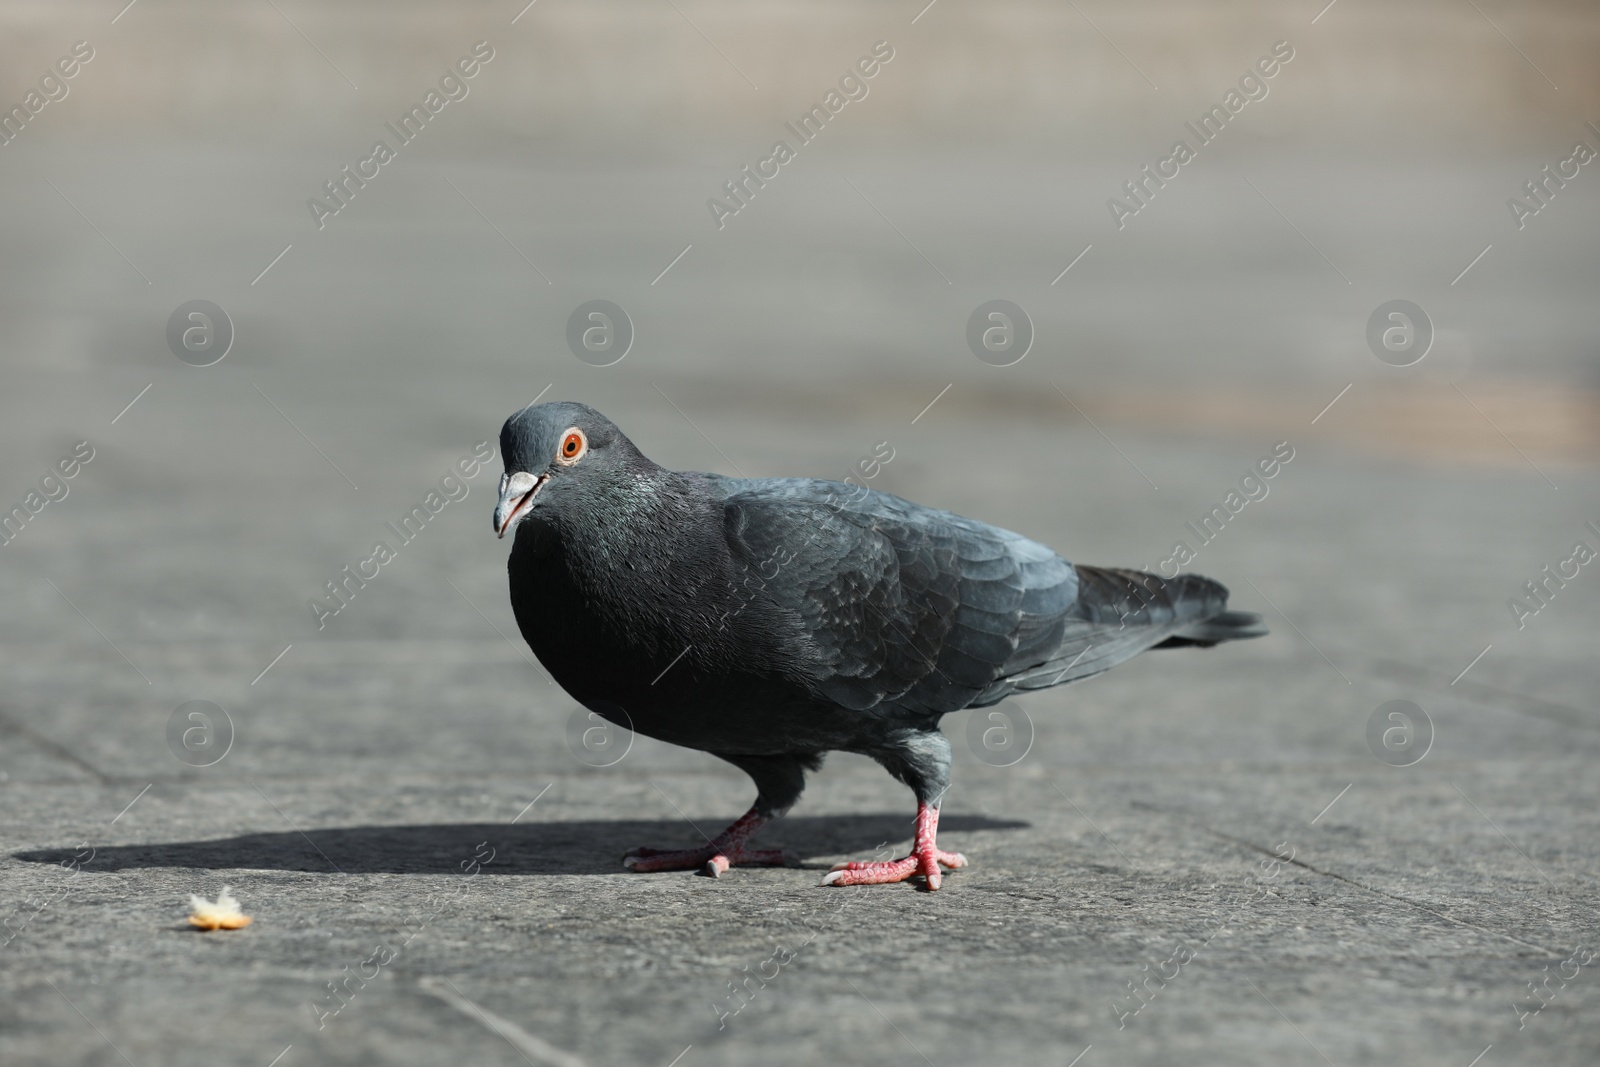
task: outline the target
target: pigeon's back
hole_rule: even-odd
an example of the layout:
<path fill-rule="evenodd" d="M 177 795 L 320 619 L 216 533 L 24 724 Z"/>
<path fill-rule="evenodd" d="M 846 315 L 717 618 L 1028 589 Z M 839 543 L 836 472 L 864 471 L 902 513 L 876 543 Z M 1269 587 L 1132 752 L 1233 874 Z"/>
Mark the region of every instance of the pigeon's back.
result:
<path fill-rule="evenodd" d="M 724 499 L 728 543 L 750 578 L 745 586 L 796 620 L 810 647 L 796 650 L 796 660 L 808 663 L 815 695 L 846 708 L 913 720 L 933 719 L 961 708 L 994 704 L 1015 690 L 1050 687 L 1096 674 L 1164 641 L 1211 643 L 1195 626 L 1232 615 L 1243 628 L 1251 617 L 1225 611 L 1227 592 L 1220 584 L 1195 576 L 1165 579 L 1145 574 L 1072 565 L 1049 548 L 1016 533 L 880 492 L 812 479 L 735 479 L 707 474 L 708 486 Z"/>

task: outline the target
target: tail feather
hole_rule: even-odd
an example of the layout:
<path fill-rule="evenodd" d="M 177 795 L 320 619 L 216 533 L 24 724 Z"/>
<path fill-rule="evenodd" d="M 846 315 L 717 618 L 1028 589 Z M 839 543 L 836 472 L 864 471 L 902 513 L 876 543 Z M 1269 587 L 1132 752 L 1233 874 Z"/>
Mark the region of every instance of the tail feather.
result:
<path fill-rule="evenodd" d="M 1079 596 L 1063 625 L 1061 642 L 1048 659 L 1004 675 L 979 695 L 970 706 L 988 706 L 1014 691 L 1050 688 L 1095 676 L 1151 648 L 1208 647 L 1226 641 L 1262 636 L 1268 632 L 1259 614 L 1227 610 L 1228 589 L 1217 581 L 1198 575 L 1186 574 L 1169 578 L 1129 569 L 1074 565 L 1080 579 Z"/>
<path fill-rule="evenodd" d="M 1210 647 L 1222 642 L 1253 638 L 1266 635 L 1268 631 L 1260 614 L 1233 610 L 1229 610 L 1176 631 L 1173 635 L 1152 647 L 1156 649 L 1178 647 Z"/>

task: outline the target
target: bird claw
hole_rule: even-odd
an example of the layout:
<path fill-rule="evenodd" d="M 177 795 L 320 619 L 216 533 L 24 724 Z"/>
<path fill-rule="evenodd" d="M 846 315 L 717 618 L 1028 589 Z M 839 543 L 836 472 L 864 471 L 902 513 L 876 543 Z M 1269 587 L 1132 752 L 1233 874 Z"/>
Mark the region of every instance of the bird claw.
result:
<path fill-rule="evenodd" d="M 935 844 L 939 809 L 926 802 L 919 802 L 916 834 L 910 855 L 891 861 L 848 861 L 834 865 L 821 881 L 822 886 L 895 883 L 921 876 L 928 891 L 937 891 L 942 883 L 941 866 L 953 869 L 968 866 L 965 855 L 939 850 Z"/>
<path fill-rule="evenodd" d="M 954 869 L 966 866 L 968 862 L 962 854 L 945 852 L 936 848 L 919 850 L 897 860 L 882 862 L 851 861 L 835 864 L 819 883 L 824 886 L 841 885 L 884 884 L 903 881 L 919 876 L 924 877 L 928 891 L 936 891 L 942 884 L 941 866 Z"/>

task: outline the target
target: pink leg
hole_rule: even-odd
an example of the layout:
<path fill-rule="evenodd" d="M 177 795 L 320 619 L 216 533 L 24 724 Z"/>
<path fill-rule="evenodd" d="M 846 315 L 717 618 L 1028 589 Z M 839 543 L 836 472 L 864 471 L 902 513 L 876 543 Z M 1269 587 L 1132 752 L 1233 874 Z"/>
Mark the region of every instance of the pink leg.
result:
<path fill-rule="evenodd" d="M 633 872 L 652 872 L 670 870 L 700 869 L 710 877 L 718 877 L 733 866 L 783 866 L 786 856 L 779 850 L 752 850 L 745 847 L 746 843 L 768 820 L 752 808 L 721 833 L 708 845 L 699 849 L 668 850 L 640 847 L 631 850 L 623 856 L 623 865 Z"/>
<path fill-rule="evenodd" d="M 921 874 L 929 891 L 936 891 L 942 883 L 941 864 L 952 869 L 966 866 L 968 861 L 962 854 L 945 852 L 936 848 L 936 835 L 939 812 L 938 807 L 919 801 L 914 843 L 910 855 L 901 859 L 885 862 L 848 862 L 835 865 L 823 879 L 822 884 L 843 886 L 900 882 Z"/>

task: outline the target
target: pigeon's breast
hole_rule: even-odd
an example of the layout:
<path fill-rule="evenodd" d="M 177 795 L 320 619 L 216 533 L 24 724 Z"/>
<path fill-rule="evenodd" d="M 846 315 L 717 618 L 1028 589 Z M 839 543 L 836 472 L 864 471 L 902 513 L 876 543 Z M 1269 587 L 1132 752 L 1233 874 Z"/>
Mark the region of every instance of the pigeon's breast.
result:
<path fill-rule="evenodd" d="M 797 621 L 757 594 L 739 595 L 732 569 L 722 574 L 704 560 L 694 569 L 673 568 L 673 581 L 657 582 L 635 568 L 619 567 L 604 575 L 558 551 L 536 552 L 519 540 L 510 561 L 511 600 L 520 631 L 550 676 L 576 701 L 649 737 L 696 749 L 761 754 L 852 746 L 867 722 L 817 693 L 810 681 Z"/>

